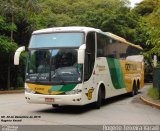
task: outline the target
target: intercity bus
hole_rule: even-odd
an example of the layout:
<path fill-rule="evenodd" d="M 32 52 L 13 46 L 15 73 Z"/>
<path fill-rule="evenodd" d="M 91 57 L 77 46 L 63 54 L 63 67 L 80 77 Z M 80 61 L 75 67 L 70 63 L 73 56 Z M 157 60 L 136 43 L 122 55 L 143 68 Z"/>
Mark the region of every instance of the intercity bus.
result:
<path fill-rule="evenodd" d="M 139 89 L 141 89 L 144 85 L 144 68 L 143 55 L 141 55 L 142 49 L 140 46 L 133 44 L 122 38 L 118 36 L 108 32 L 104 32 L 99 29 L 88 27 L 58 27 L 54 28 L 51 28 L 34 31 L 32 34 L 28 49 L 28 54 L 26 70 L 25 87 L 25 97 L 28 103 L 51 104 L 52 106 L 67 105 L 85 105 L 93 102 L 94 108 L 100 108 L 102 100 L 111 97 L 119 95 L 126 93 L 129 93 L 133 96 L 137 94 Z M 25 50 L 25 47 L 20 47 L 16 52 L 14 61 L 17 66 L 19 63 L 19 57 L 21 52 Z"/>

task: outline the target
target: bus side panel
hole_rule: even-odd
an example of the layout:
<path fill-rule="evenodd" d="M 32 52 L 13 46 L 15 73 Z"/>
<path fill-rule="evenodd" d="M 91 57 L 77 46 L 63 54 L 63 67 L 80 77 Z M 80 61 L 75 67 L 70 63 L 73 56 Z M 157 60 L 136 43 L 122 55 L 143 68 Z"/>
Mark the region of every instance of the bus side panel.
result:
<path fill-rule="evenodd" d="M 140 88 L 143 88 L 144 86 L 144 62 L 141 63 L 141 67 L 142 71 L 141 69 L 141 75 Z"/>
<path fill-rule="evenodd" d="M 120 64 L 122 64 L 118 61 L 120 60 L 110 59 L 108 60 L 104 57 L 100 57 L 96 58 L 96 66 L 95 70 L 96 78 L 97 83 L 102 82 L 104 83 L 105 87 L 106 94 L 106 98 L 112 97 L 118 95 L 123 94 L 127 92 L 125 86 L 125 84 L 123 78 L 123 74 Z"/>
<path fill-rule="evenodd" d="M 105 86 L 106 90 L 106 98 L 122 94 L 129 92 L 133 91 L 132 90 L 134 79 L 137 83 L 139 79 L 140 85 L 142 87 L 144 82 L 143 63 L 139 62 L 133 62 L 124 60 L 120 60 L 112 58 L 98 57 L 96 60 L 95 65 L 96 83 L 103 82 Z"/>
<path fill-rule="evenodd" d="M 126 86 L 126 88 L 127 92 L 131 92 L 133 87 L 133 82 L 135 81 L 137 85 L 139 80 L 140 84 L 139 82 L 140 85 L 138 86 L 143 87 L 144 85 L 144 72 L 143 63 L 141 62 L 137 62 L 122 60 L 120 60 L 121 66 L 123 71 L 123 75 Z"/>

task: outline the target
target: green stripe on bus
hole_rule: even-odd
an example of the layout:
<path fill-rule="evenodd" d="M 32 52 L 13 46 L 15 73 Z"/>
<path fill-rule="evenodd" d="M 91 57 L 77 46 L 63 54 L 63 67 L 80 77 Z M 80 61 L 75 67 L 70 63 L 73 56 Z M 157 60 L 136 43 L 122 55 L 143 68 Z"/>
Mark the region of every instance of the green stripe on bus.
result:
<path fill-rule="evenodd" d="M 59 91 L 64 92 L 73 90 L 76 86 L 78 84 L 68 84 L 66 85 L 62 85 L 52 86 L 52 91 Z"/>
<path fill-rule="evenodd" d="M 123 74 L 120 62 L 119 60 L 112 58 L 107 58 L 107 60 L 108 64 L 111 77 L 111 78 L 114 88 L 118 89 L 125 88 L 125 82 L 124 84 Z"/>

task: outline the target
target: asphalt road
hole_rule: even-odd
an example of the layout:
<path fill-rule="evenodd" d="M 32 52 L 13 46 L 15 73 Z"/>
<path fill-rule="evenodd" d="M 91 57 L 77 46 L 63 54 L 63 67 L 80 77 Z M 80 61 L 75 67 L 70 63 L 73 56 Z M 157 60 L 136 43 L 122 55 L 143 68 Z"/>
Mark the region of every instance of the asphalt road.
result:
<path fill-rule="evenodd" d="M 128 95 L 124 95 L 116 97 L 109 99 L 104 102 L 102 107 L 99 110 L 91 108 L 91 105 L 89 105 L 81 107 L 65 106 L 58 108 L 52 108 L 52 106 L 51 105 L 31 104 L 26 103 L 23 92 L 22 94 L 1 94 L 0 97 L 0 116 L 1 118 L 0 125 L 36 125 L 93 125 L 116 124 L 133 124 L 137 125 L 142 124 L 142 125 L 147 124 L 151 125 L 155 124 L 156 125 L 160 125 L 160 110 L 157 109 L 153 107 L 146 105 L 139 99 L 140 95 L 144 93 L 145 92 L 147 87 L 145 87 L 137 96 L 133 97 L 129 97 Z M 22 118 L 17 118 L 17 117 L 21 117 Z"/>

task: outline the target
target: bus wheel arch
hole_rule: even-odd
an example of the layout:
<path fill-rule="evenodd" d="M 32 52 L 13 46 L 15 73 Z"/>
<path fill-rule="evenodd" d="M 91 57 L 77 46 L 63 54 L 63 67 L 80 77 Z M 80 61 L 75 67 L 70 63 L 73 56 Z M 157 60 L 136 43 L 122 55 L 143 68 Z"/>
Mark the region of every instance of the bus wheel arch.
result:
<path fill-rule="evenodd" d="M 99 82 L 98 86 L 97 87 L 97 92 L 96 92 L 98 95 L 98 90 L 101 89 L 102 93 L 102 99 L 105 99 L 106 95 L 106 91 L 105 84 L 103 82 Z M 96 99 L 97 101 L 97 96 Z"/>

